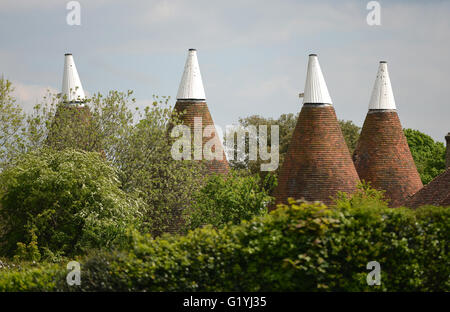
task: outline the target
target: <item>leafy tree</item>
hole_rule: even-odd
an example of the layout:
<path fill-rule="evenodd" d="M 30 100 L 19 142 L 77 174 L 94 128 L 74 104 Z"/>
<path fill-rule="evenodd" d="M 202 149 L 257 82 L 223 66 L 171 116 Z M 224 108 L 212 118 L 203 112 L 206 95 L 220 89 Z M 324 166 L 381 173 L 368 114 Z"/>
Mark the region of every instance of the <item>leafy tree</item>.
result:
<path fill-rule="evenodd" d="M 182 212 L 189 207 L 194 193 L 201 187 L 206 172 L 201 163 L 187 160 L 176 160 L 172 158 L 171 149 L 173 139 L 168 136 L 168 128 L 176 119 L 176 114 L 166 107 L 167 99 L 156 101 L 152 108 L 148 107 L 139 115 L 139 122 L 134 126 L 130 127 L 121 140 L 117 142 L 113 162 L 121 172 L 120 179 L 125 190 L 129 192 L 137 192 L 142 199 L 147 203 L 148 209 L 144 218 L 143 230 L 151 232 L 154 236 L 165 232 L 177 232 L 181 230 L 188 216 Z"/>
<path fill-rule="evenodd" d="M 404 133 L 406 137 L 409 147 L 422 181 L 424 185 L 428 183 L 434 178 L 445 170 L 445 147 L 443 143 L 434 141 L 431 137 L 417 130 L 409 129 L 404 129 Z"/>
<path fill-rule="evenodd" d="M 344 138 L 349 149 L 350 154 L 352 154 L 356 147 L 357 141 L 358 141 L 361 129 L 360 127 L 356 125 L 351 121 L 338 120 L 344 137 Z"/>
<path fill-rule="evenodd" d="M 120 189 L 117 170 L 101 158 L 98 153 L 70 150 L 58 151 L 45 149 L 41 151 L 28 153 L 17 159 L 14 164 L 0 173 L 0 219 L 1 239 L 0 250 L 2 255 L 7 256 L 28 254 L 32 260 L 37 260 L 42 256 L 64 255 L 68 256 L 78 254 L 88 248 L 97 248 L 109 246 L 123 235 L 127 227 L 136 225 L 140 218 L 141 203 Z"/>
<path fill-rule="evenodd" d="M 0 81 L 0 165 L 5 165 L 19 152 L 22 145 L 21 138 L 21 129 L 25 117 L 21 109 L 17 104 L 15 98 L 11 95 L 14 90 L 11 82 L 1 76 Z"/>
<path fill-rule="evenodd" d="M 133 113 L 129 107 L 135 105 L 135 100 L 132 96 L 132 91 L 125 92 L 111 91 L 105 96 L 98 93 L 81 105 L 64 103 L 64 98 L 49 92 L 34 108 L 32 113 L 28 115 L 23 136 L 26 138 L 26 147 L 28 151 L 41 148 L 45 146 L 59 150 L 70 148 L 79 149 L 87 151 L 100 151 L 110 159 L 114 159 L 118 143 L 133 125 Z"/>
<path fill-rule="evenodd" d="M 203 187 L 195 194 L 193 207 L 187 212 L 189 216 L 187 227 L 193 229 L 203 225 L 210 224 L 216 227 L 220 227 L 230 222 L 237 225 L 242 220 L 247 220 L 256 215 L 262 215 L 267 212 L 267 208 L 273 198 L 269 196 L 270 190 L 274 188 L 275 183 L 272 175 L 267 175 L 265 181 L 261 182 L 259 175 L 245 175 L 234 172 L 228 176 L 214 175 L 210 176 Z"/>
<path fill-rule="evenodd" d="M 181 211 L 190 205 L 192 194 L 201 186 L 204 174 L 202 166 L 198 162 L 174 160 L 171 155 L 172 139 L 168 132 L 169 123 L 177 122 L 177 116 L 168 106 L 168 97 L 155 97 L 152 105 L 143 109 L 132 110 L 135 104 L 132 91 L 125 92 L 111 91 L 106 95 L 97 94 L 86 100 L 83 107 L 71 104 L 64 104 L 64 99 L 49 92 L 27 117 L 22 133 L 24 150 L 30 152 L 46 147 L 58 150 L 69 148 L 81 150 L 100 152 L 117 170 L 122 189 L 127 192 L 136 194 L 146 202 L 148 208 L 145 212 L 143 221 L 141 225 L 142 229 L 155 235 L 168 231 L 177 231 L 184 222 Z"/>

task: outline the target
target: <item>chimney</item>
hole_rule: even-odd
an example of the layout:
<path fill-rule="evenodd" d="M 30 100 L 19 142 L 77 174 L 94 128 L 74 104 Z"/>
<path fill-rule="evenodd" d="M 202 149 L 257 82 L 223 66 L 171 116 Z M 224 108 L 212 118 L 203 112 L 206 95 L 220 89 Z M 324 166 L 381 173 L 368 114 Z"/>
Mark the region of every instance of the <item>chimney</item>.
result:
<path fill-rule="evenodd" d="M 281 167 L 278 180 L 278 185 L 274 193 L 277 203 L 286 203 L 288 198 L 303 199 L 310 201 L 321 201 L 327 204 L 332 204 L 332 197 L 336 196 L 338 191 L 353 193 L 356 189 L 359 179 L 340 128 L 318 59 L 317 54 L 310 54 L 309 58 L 305 88 L 303 96 L 303 105 L 284 161 Z"/>
<path fill-rule="evenodd" d="M 417 192 L 423 186 L 404 134 L 397 112 L 386 61 L 382 61 L 379 65 L 378 71 L 369 104 L 369 108 L 353 157 L 356 169 L 361 180 L 369 181 L 374 188 L 386 191 L 385 195 L 390 201 L 390 207 L 396 207 L 402 205 L 405 199 Z"/>
<path fill-rule="evenodd" d="M 194 120 L 201 121 L 201 128 L 202 134 L 206 126 L 213 126 L 215 131 L 208 137 L 202 137 L 202 151 L 205 144 L 214 137 L 217 139 L 212 150 L 222 151 L 222 155 L 221 159 L 206 160 L 202 152 L 202 160 L 211 173 L 227 174 L 229 171 L 229 165 L 225 155 L 224 149 L 215 128 L 214 123 L 208 108 L 198 61 L 196 49 L 189 49 L 187 58 L 177 95 L 177 100 L 174 109 L 178 114 L 178 118 L 180 118 L 182 123 L 191 128 L 191 133 L 194 137 L 194 129 L 200 130 L 194 124 Z M 192 154 L 190 159 L 195 159 L 194 154 Z"/>
<path fill-rule="evenodd" d="M 446 164 L 446 168 L 449 168 L 450 166 L 450 132 L 446 135 L 445 140 L 446 138 L 446 160 L 445 158 Z"/>
<path fill-rule="evenodd" d="M 85 95 L 74 61 L 73 57 L 71 53 L 66 53 L 65 56 L 63 77 L 62 88 L 62 97 L 66 103 L 71 104 L 77 103 L 82 105 L 81 103 L 86 99 Z"/>

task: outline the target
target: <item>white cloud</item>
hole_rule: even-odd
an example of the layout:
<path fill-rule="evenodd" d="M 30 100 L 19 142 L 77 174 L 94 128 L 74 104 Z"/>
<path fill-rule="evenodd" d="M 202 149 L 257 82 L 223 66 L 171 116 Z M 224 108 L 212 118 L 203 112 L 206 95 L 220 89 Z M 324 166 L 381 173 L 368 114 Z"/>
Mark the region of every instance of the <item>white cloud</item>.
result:
<path fill-rule="evenodd" d="M 48 95 L 50 91 L 50 93 L 55 94 L 60 92 L 53 88 L 54 87 L 47 86 L 28 84 L 24 84 L 13 80 L 14 91 L 13 93 L 17 100 L 17 104 L 18 102 L 26 112 L 30 112 L 34 106 L 42 100 L 44 96 Z"/>

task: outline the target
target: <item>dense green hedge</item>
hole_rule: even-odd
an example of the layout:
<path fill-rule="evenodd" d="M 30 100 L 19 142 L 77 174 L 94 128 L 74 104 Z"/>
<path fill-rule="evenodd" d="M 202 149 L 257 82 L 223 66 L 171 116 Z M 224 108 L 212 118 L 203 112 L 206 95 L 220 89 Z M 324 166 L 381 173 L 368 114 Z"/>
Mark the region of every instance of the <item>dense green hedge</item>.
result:
<path fill-rule="evenodd" d="M 63 277 L 64 267 L 56 271 L 53 266 L 44 266 L 42 270 L 0 270 L 0 290 L 38 290 L 129 291 L 304 291 L 319 290 L 352 291 L 450 291 L 448 238 L 450 234 L 450 207 L 425 207 L 415 210 L 403 208 L 341 208 L 331 209 L 319 204 L 293 203 L 289 206 L 283 206 L 265 216 L 255 218 L 240 225 L 230 225 L 218 231 L 210 227 L 195 230 L 184 236 L 166 236 L 155 239 L 137 234 L 130 236 L 128 248 L 114 252 L 100 252 L 81 260 L 81 286 L 67 286 Z M 368 286 L 366 280 L 369 271 L 365 268 L 369 261 L 378 261 L 381 266 L 381 286 Z M 56 278 L 51 282 L 53 274 Z"/>

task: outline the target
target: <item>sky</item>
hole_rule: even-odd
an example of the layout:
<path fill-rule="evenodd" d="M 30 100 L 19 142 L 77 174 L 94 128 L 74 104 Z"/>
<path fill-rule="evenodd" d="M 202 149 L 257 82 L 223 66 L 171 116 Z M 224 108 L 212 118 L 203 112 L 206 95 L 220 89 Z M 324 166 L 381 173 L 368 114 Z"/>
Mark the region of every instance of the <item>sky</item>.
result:
<path fill-rule="evenodd" d="M 442 142 L 450 129 L 450 1 L 379 1 L 381 25 L 368 25 L 366 18 L 371 11 L 366 8 L 369 1 L 231 0 L 224 1 L 170 0 L 143 1 L 95 0 L 79 0 L 81 25 L 68 25 L 66 19 L 71 10 L 66 9 L 67 0 L 0 0 L 0 74 L 14 83 L 16 98 L 27 112 L 48 90 L 60 93 L 65 53 L 72 53 L 85 91 L 89 94 L 111 90 L 133 90 L 139 106 L 144 106 L 152 102 L 153 95 L 171 96 L 174 103 L 189 48 L 196 48 L 209 108 L 215 123 L 223 128 L 227 125 L 236 124 L 239 118 L 255 114 L 277 118 L 282 114 L 300 112 L 302 102 L 297 95 L 303 91 L 309 53 L 317 54 L 338 118 L 352 121 L 359 126 L 363 124 L 380 60 L 387 61 L 398 112 L 403 127 L 417 129 Z"/>

